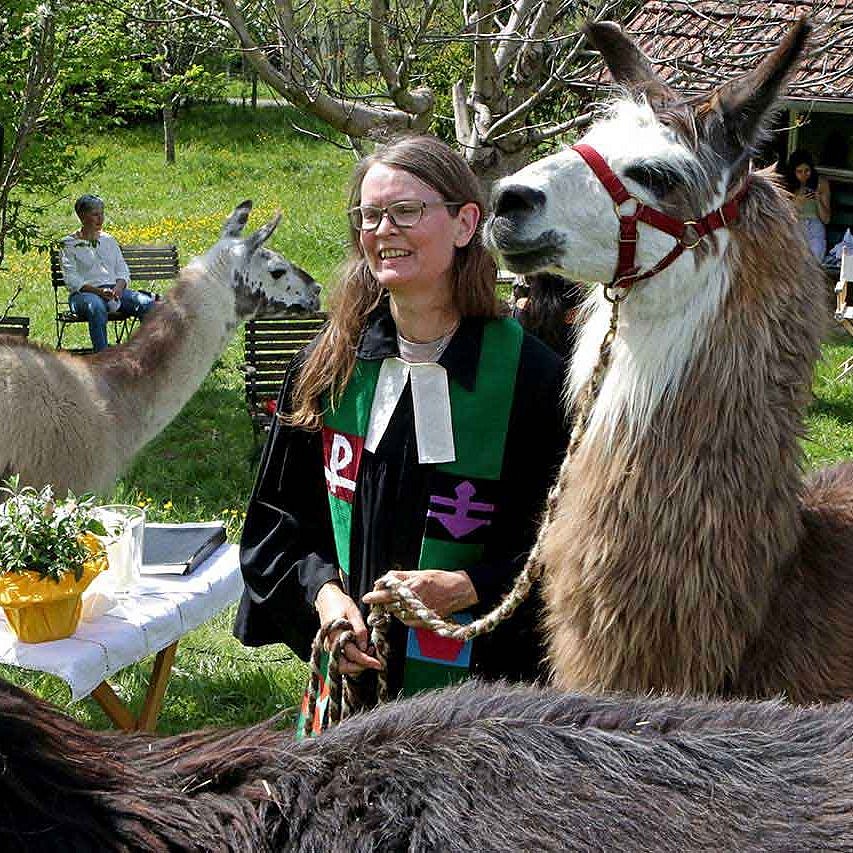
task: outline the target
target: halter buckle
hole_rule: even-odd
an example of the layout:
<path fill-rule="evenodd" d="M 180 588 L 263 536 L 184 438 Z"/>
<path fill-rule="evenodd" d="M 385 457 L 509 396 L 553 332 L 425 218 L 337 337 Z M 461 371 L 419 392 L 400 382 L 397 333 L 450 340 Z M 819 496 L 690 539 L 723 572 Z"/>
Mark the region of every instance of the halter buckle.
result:
<path fill-rule="evenodd" d="M 617 289 L 618 285 L 614 282 L 603 286 L 603 294 L 605 299 L 612 304 L 616 304 L 622 301 L 627 295 L 628 290 L 622 289 Z"/>
<path fill-rule="evenodd" d="M 629 218 L 635 218 L 644 204 L 639 198 L 632 195 L 620 202 L 613 202 L 614 210 L 618 219 Z M 632 213 L 623 213 L 621 209 L 623 205 L 630 203 L 632 201 L 635 205 L 634 209 Z"/>
<path fill-rule="evenodd" d="M 700 235 L 694 242 L 687 244 L 685 240 L 686 231 L 688 227 L 692 227 L 695 229 L 698 225 L 698 221 L 688 220 L 683 223 L 685 227 L 685 231 L 679 241 L 685 250 L 692 250 L 701 243 L 704 238 L 704 235 Z"/>

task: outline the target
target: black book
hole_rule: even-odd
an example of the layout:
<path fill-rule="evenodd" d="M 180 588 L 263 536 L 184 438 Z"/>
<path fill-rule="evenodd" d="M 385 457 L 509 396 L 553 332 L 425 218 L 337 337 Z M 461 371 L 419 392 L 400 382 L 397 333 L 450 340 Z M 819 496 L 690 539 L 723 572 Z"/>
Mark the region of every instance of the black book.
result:
<path fill-rule="evenodd" d="M 144 533 L 142 574 L 172 574 L 185 575 L 190 573 L 216 550 L 226 539 L 225 525 L 221 521 L 175 524 L 161 523 L 146 523 Z"/>

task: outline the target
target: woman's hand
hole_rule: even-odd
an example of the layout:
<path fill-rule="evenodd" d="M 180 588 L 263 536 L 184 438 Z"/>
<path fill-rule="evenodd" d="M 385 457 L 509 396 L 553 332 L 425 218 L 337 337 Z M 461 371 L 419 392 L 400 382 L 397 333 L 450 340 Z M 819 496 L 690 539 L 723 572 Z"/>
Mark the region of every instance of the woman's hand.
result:
<path fill-rule="evenodd" d="M 340 672 L 347 675 L 358 675 L 366 669 L 382 670 L 381 664 L 372 654 L 373 650 L 369 646 L 369 633 L 356 604 L 342 589 L 336 581 L 330 581 L 322 586 L 315 600 L 315 605 L 322 625 L 341 619 L 346 619 L 352 626 L 357 641 L 344 644 L 339 664 Z M 334 647 L 342 631 L 338 630 L 329 635 L 328 648 Z"/>
<path fill-rule="evenodd" d="M 825 225 L 829 223 L 831 215 L 830 198 L 830 188 L 829 183 L 825 178 L 820 177 L 817 190 L 814 195 L 817 201 L 818 213 L 818 217 Z"/>
<path fill-rule="evenodd" d="M 467 573 L 461 570 L 453 571 L 431 569 L 415 571 L 392 571 L 387 574 L 403 581 L 418 597 L 425 605 L 443 617 L 470 607 L 477 603 L 478 597 L 473 585 Z M 392 590 L 375 589 L 363 597 L 364 603 L 369 605 L 380 604 L 387 605 L 395 601 Z M 407 624 L 417 627 L 423 624 L 418 620 L 402 620 Z"/>

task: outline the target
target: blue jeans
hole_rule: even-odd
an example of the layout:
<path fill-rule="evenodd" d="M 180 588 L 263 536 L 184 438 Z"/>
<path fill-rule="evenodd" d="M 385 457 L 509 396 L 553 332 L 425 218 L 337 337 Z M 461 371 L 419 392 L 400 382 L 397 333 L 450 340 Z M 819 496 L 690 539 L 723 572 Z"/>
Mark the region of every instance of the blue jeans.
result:
<path fill-rule="evenodd" d="M 78 291 L 69 295 L 69 304 L 73 312 L 88 321 L 89 333 L 95 353 L 104 349 L 108 345 L 106 326 L 108 318 L 107 303 L 97 294 Z M 120 311 L 126 315 L 138 318 L 142 318 L 153 305 L 155 301 L 153 297 L 147 294 L 125 289 L 120 299 Z"/>

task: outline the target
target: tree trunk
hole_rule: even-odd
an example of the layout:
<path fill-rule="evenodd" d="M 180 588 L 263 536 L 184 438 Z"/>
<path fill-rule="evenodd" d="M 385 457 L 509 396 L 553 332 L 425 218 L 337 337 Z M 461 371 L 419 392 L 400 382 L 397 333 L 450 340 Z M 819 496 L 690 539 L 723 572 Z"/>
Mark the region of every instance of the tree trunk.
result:
<path fill-rule="evenodd" d="M 167 164 L 175 164 L 175 119 L 172 104 L 168 103 L 162 108 L 164 137 L 164 145 L 165 159 Z"/>

